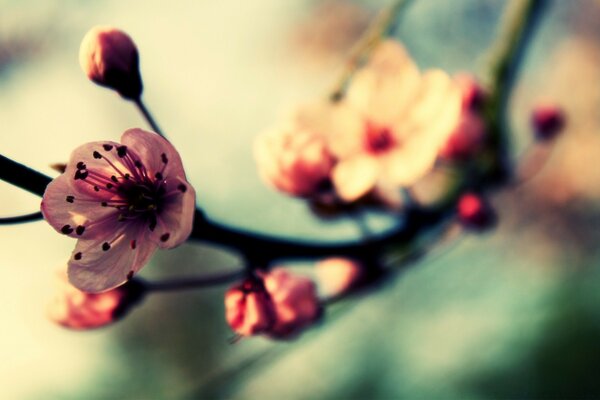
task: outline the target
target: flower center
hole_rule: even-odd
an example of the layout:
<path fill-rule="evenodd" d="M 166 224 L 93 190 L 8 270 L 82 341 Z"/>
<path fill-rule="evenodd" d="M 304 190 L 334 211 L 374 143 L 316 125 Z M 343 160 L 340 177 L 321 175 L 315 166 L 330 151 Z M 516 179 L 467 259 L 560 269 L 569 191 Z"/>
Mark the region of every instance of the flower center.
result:
<path fill-rule="evenodd" d="M 365 128 L 364 145 L 368 153 L 375 154 L 375 155 L 387 152 L 396 144 L 392 129 L 384 126 L 379 126 L 368 121 Z"/>

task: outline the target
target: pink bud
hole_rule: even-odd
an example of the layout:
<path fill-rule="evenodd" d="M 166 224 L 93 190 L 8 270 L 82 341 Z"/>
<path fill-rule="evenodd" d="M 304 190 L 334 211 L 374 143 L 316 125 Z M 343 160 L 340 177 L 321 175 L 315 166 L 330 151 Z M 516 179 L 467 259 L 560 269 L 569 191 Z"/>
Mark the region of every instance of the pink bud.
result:
<path fill-rule="evenodd" d="M 321 314 L 321 308 L 317 297 L 315 284 L 310 279 L 300 276 L 291 273 L 282 268 L 275 268 L 264 276 L 264 285 L 272 300 L 275 307 L 276 321 L 274 325 L 269 331 L 269 335 L 276 338 L 288 338 L 297 334 L 302 330 L 314 323 Z"/>
<path fill-rule="evenodd" d="M 132 100 L 139 99 L 143 88 L 139 68 L 139 60 L 137 48 L 131 38 L 123 31 L 110 27 L 96 26 L 85 35 L 80 45 L 79 59 L 81 67 L 90 80 L 100 85 L 116 90 L 122 97 Z"/>
<path fill-rule="evenodd" d="M 554 104 L 541 104 L 536 106 L 532 114 L 532 123 L 536 136 L 540 140 L 551 140 L 564 128 L 565 122 L 565 116 L 562 108 Z"/>
<path fill-rule="evenodd" d="M 364 275 L 363 269 L 360 263 L 349 259 L 337 257 L 332 257 L 316 263 L 315 267 L 315 271 L 319 285 L 322 290 L 329 297 L 341 295 L 354 287 L 360 282 Z"/>
<path fill-rule="evenodd" d="M 61 273 L 59 280 L 59 290 L 53 301 L 49 304 L 48 315 L 51 320 L 67 328 L 78 330 L 85 330 L 97 328 L 113 323 L 124 316 L 136 302 L 140 300 L 144 290 L 138 282 L 131 281 L 117 288 L 105 292 L 92 294 L 81 291 L 68 283 L 66 274 Z"/>
<path fill-rule="evenodd" d="M 255 157 L 260 175 L 267 182 L 279 190 L 295 196 L 310 197 L 319 193 L 329 182 L 329 176 L 334 163 L 333 158 L 328 149 L 324 137 L 311 131 L 292 126 L 286 128 L 269 132 L 258 137 L 255 146 Z"/>
<path fill-rule="evenodd" d="M 455 130 L 449 137 L 445 144 L 441 149 L 439 155 L 446 160 L 455 161 L 465 161 L 475 156 L 483 148 L 485 133 L 485 124 L 480 115 L 469 111 L 464 111 Z"/>
<path fill-rule="evenodd" d="M 491 226 L 496 218 L 493 211 L 487 202 L 479 195 L 472 193 L 467 193 L 462 195 L 457 204 L 457 209 L 459 220 L 467 227 L 478 230 L 482 230 Z"/>
<path fill-rule="evenodd" d="M 275 317 L 272 301 L 266 292 L 261 279 L 249 279 L 242 283 L 228 290 L 225 295 L 225 307 L 226 319 L 232 330 L 241 335 L 248 336 L 265 332 L 273 326 Z"/>

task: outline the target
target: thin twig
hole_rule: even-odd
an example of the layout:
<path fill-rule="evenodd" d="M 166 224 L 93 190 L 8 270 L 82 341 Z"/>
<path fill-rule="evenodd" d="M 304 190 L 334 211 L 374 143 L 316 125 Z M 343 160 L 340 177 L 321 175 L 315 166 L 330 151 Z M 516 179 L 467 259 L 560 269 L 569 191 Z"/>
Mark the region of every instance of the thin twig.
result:
<path fill-rule="evenodd" d="M 145 105 L 143 101 L 140 96 L 140 98 L 133 100 L 133 101 L 154 132 L 155 132 L 161 136 L 166 139 L 166 137 Z"/>
<path fill-rule="evenodd" d="M 32 213 L 18 216 L 10 217 L 6 217 L 0 218 L 0 225 L 18 224 L 21 223 L 36 221 L 43 219 L 43 216 L 41 212 Z"/>

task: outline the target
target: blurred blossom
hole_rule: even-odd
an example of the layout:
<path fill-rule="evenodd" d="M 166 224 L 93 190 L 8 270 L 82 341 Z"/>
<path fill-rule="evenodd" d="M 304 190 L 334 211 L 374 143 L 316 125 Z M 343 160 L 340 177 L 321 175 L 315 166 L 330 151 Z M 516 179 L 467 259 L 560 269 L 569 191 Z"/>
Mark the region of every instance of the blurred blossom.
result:
<path fill-rule="evenodd" d="M 290 273 L 283 268 L 276 268 L 268 272 L 259 273 L 257 277 L 251 278 L 233 287 L 226 292 L 225 297 L 226 319 L 232 329 L 237 333 L 244 336 L 263 334 L 280 339 L 291 338 L 316 321 L 322 311 L 317 297 L 315 285 L 310 279 Z"/>
<path fill-rule="evenodd" d="M 85 35 L 80 45 L 79 59 L 81 67 L 90 80 L 98 84 L 115 90 L 123 97 L 129 99 L 138 99 L 143 91 L 142 82 L 139 70 L 139 58 L 137 48 L 131 38 L 124 32 L 115 28 L 103 26 L 96 26 Z"/>
<path fill-rule="evenodd" d="M 125 316 L 128 311 L 139 301 L 143 293 L 142 288 L 138 283 L 132 281 L 118 288 L 98 294 L 86 293 L 69 284 L 66 274 L 61 272 L 58 281 L 58 289 L 55 297 L 48 307 L 48 315 L 51 320 L 67 328 L 78 330 L 95 329 L 110 324 Z"/>
<path fill-rule="evenodd" d="M 275 317 L 274 306 L 269 296 L 265 290 L 263 283 L 261 279 L 248 279 L 242 283 L 229 289 L 225 295 L 225 309 L 226 319 L 232 330 L 238 334 L 244 336 L 249 336 L 267 332 L 273 326 Z"/>
<path fill-rule="evenodd" d="M 333 108 L 330 127 L 328 131 L 331 149 L 339 161 L 334 168 L 332 178 L 336 191 L 345 201 L 354 201 L 377 187 L 394 188 L 412 185 L 426 174 L 433 166 L 439 150 L 453 131 L 460 115 L 461 93 L 457 85 L 447 74 L 440 70 L 429 70 L 421 73 L 403 47 L 396 42 L 389 40 L 376 47 L 367 65 L 356 73 L 349 86 L 347 96 Z"/>
<path fill-rule="evenodd" d="M 535 106 L 531 118 L 532 125 L 536 135 L 539 140 L 548 140 L 552 139 L 561 132 L 565 124 L 565 117 L 563 109 L 558 105 L 550 103 L 542 103 Z"/>
<path fill-rule="evenodd" d="M 355 287 L 361 280 L 364 274 L 361 264 L 353 260 L 339 257 L 332 257 L 320 261 L 315 264 L 315 271 L 319 287 L 325 296 L 332 297 L 340 295 Z"/>
<path fill-rule="evenodd" d="M 313 324 L 321 314 L 321 308 L 317 296 L 315 283 L 308 278 L 296 275 L 282 268 L 275 268 L 264 275 L 264 285 L 272 300 L 274 305 L 276 317 L 275 323 L 270 330 L 269 335 L 276 338 L 286 338 L 294 336 L 307 327 Z"/>
<path fill-rule="evenodd" d="M 156 134 L 138 129 L 130 129 L 124 133 L 120 143 L 107 141 L 87 143 L 74 150 L 65 172 L 49 184 L 44 194 L 41 208 L 45 218 L 55 230 L 78 240 L 68 265 L 69 280 L 75 286 L 88 292 L 102 292 L 122 284 L 128 280 L 147 263 L 157 247 L 172 248 L 184 242 L 191 232 L 195 208 L 195 191 L 187 181 L 178 152 L 168 141 Z"/>
<path fill-rule="evenodd" d="M 265 181 L 281 191 L 296 196 L 312 197 L 328 186 L 329 177 L 334 160 L 326 146 L 325 137 L 307 126 L 301 117 L 299 116 L 290 119 L 287 125 L 279 129 L 274 129 L 259 136 L 255 142 L 254 153 L 260 175 Z"/>

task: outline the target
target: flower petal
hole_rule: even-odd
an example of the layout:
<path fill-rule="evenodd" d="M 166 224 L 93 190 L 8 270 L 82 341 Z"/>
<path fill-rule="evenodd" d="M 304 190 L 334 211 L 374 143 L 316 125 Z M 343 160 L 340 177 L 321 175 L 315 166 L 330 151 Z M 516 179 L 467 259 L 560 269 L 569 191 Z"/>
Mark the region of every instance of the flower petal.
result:
<path fill-rule="evenodd" d="M 334 168 L 332 178 L 337 193 L 344 201 L 352 201 L 356 200 L 371 190 L 374 186 L 378 179 L 380 171 L 380 165 L 376 158 L 365 156 L 358 156 L 339 162 Z"/>
<path fill-rule="evenodd" d="M 184 242 L 189 236 L 192 230 L 195 211 L 195 190 L 188 182 L 181 178 L 169 178 L 164 181 L 167 193 L 164 199 L 165 203 L 157 217 L 157 225 L 152 231 L 148 230 L 150 239 L 161 248 L 172 248 L 177 246 Z"/>
<path fill-rule="evenodd" d="M 420 74 L 418 69 L 403 47 L 394 41 L 386 41 L 379 45 L 374 52 L 368 65 L 356 73 L 352 80 L 348 89 L 347 99 L 351 106 L 363 113 L 366 118 L 379 125 L 389 125 L 402 114 L 413 101 L 420 84 Z"/>
<path fill-rule="evenodd" d="M 124 132 L 120 141 L 126 146 L 134 150 L 136 155 L 140 158 L 151 176 L 159 172 L 164 176 L 180 177 L 185 178 L 185 174 L 180 156 L 174 146 L 165 139 L 157 134 L 134 128 Z"/>
<path fill-rule="evenodd" d="M 68 264 L 69 282 L 82 291 L 94 293 L 102 292 L 116 287 L 124 283 L 147 263 L 157 247 L 155 243 L 147 239 L 144 226 L 139 225 L 116 232 L 112 240 L 106 241 L 102 239 L 92 240 L 79 240 Z"/>

